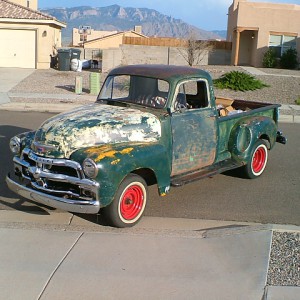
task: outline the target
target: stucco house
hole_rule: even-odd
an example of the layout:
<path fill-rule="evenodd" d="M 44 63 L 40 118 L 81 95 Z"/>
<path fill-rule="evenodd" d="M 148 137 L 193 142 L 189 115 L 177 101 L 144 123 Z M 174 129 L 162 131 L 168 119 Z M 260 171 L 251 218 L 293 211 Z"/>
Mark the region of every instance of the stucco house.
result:
<path fill-rule="evenodd" d="M 117 33 L 119 31 L 108 31 L 96 30 L 92 28 L 90 27 L 92 26 L 82 26 L 79 28 L 73 28 L 72 33 L 72 46 L 75 47 L 79 47 L 83 45 L 83 43 L 88 41 L 97 39 Z"/>
<path fill-rule="evenodd" d="M 88 40 L 82 44 L 85 49 L 89 49 L 94 48 L 104 50 L 102 49 L 115 48 L 119 48 L 123 43 L 123 38 L 126 37 L 138 37 L 138 38 L 142 37 L 147 38 L 147 36 L 143 35 L 141 32 L 141 26 L 135 26 L 134 30 L 125 31 L 113 33 L 109 35 L 106 35 L 102 37 L 90 40 Z"/>
<path fill-rule="evenodd" d="M 36 0 L 0 0 L 0 67 L 14 67 L 27 68 L 46 69 L 50 67 L 51 56 L 56 54 L 56 49 L 61 46 L 61 29 L 66 27 L 66 24 L 59 21 L 55 18 L 37 11 L 38 4 Z"/>
<path fill-rule="evenodd" d="M 232 42 L 232 52 L 231 63 L 234 65 L 248 65 L 257 67 L 261 67 L 264 53 L 271 47 L 275 49 L 279 58 L 284 51 L 292 47 L 296 49 L 300 61 L 300 5 L 292 4 L 282 4 L 268 3 L 252 2 L 245 0 L 234 0 L 228 11 L 227 40 Z"/>

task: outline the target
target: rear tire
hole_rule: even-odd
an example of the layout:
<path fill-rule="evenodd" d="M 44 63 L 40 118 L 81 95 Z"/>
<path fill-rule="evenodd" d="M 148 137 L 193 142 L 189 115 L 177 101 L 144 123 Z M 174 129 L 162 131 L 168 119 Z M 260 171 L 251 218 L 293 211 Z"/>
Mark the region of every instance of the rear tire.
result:
<path fill-rule="evenodd" d="M 244 166 L 242 168 L 243 172 L 246 177 L 251 179 L 258 178 L 264 171 L 267 163 L 268 157 L 268 152 L 267 143 L 263 140 L 258 140 L 254 145 L 252 150 L 250 156 L 249 162 Z"/>
<path fill-rule="evenodd" d="M 106 219 L 111 226 L 122 228 L 127 227 L 131 227 L 138 223 L 142 216 L 146 206 L 147 198 L 147 184 L 143 178 L 135 174 L 129 174 L 122 182 L 119 187 L 115 195 L 113 202 L 107 207 L 103 208 L 103 212 Z"/>

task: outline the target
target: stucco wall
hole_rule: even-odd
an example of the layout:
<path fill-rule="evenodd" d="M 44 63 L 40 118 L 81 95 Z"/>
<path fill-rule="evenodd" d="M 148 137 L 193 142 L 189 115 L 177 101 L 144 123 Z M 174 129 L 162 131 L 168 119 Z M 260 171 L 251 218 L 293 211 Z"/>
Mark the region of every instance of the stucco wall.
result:
<path fill-rule="evenodd" d="M 140 37 L 141 35 L 136 33 L 133 31 L 127 31 L 125 32 L 121 32 L 113 35 L 107 36 L 97 40 L 91 41 L 87 43 L 84 44 L 84 48 L 94 48 L 103 49 L 114 48 L 118 47 L 123 44 L 123 37 Z"/>
<path fill-rule="evenodd" d="M 84 44 L 84 48 L 93 48 L 104 49 L 117 47 L 122 44 L 123 36 L 122 34 L 117 34 L 119 35 L 114 35 L 113 37 L 109 37 L 98 40 L 93 41 Z"/>
<path fill-rule="evenodd" d="M 117 33 L 117 31 L 99 31 L 92 29 L 91 30 L 89 35 L 87 35 L 87 41 L 89 41 L 111 35 Z M 77 28 L 73 28 L 72 35 L 72 42 L 73 46 L 78 46 L 82 44 L 82 41 L 80 41 L 80 36 L 79 29 Z"/>
<path fill-rule="evenodd" d="M 103 50 L 102 71 L 106 72 L 115 67 L 119 65 L 136 64 L 154 64 L 187 65 L 187 61 L 183 58 L 184 52 L 184 48 L 168 47 L 150 46 L 128 45 L 121 45 L 120 48 L 111 49 L 107 49 Z M 227 65 L 225 64 L 230 64 L 231 50 L 214 50 L 213 52 L 209 52 L 205 51 L 199 65 L 218 64 Z"/>
<path fill-rule="evenodd" d="M 299 37 L 300 31 L 300 5 L 287 5 L 264 3 L 252 3 L 242 2 L 239 7 L 238 26 L 242 26 L 249 27 L 254 26 L 259 28 L 259 31 L 257 43 L 257 54 L 256 59 L 254 62 L 256 66 L 261 66 L 261 62 L 265 51 L 268 46 L 270 32 L 274 32 L 290 34 L 297 34 Z M 300 55 L 300 45 L 298 45 L 298 52 Z"/>
<path fill-rule="evenodd" d="M 29 3 L 29 8 L 34 9 L 32 10 L 37 10 L 38 8 L 38 0 L 30 0 Z M 27 7 L 27 5 L 28 1 L 26 0 L 8 0 L 10 1 L 17 4 L 21 5 L 25 7 Z"/>
<path fill-rule="evenodd" d="M 229 9 L 228 22 L 228 32 L 227 36 L 228 40 L 232 37 L 233 47 L 233 57 L 235 52 L 236 37 L 235 28 L 258 28 L 258 32 L 254 32 L 255 46 L 256 50 L 254 56 L 251 52 L 251 61 L 254 66 L 261 66 L 263 55 L 268 48 L 270 33 L 287 34 L 285 35 L 293 34 L 299 37 L 300 35 L 300 5 L 286 4 L 263 3 L 249 2 L 245 0 L 241 1 L 235 0 L 233 4 Z M 300 44 L 298 38 L 297 47 L 298 54 L 300 60 Z M 242 62 L 246 53 L 241 53 Z"/>

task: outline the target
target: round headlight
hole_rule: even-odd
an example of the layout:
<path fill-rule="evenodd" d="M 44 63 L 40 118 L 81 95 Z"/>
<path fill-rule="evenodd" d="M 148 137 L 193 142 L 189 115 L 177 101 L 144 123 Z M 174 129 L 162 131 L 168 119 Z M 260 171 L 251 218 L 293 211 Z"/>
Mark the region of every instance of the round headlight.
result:
<path fill-rule="evenodd" d="M 10 139 L 10 144 L 9 142 L 10 149 L 14 154 L 18 154 L 20 153 L 21 145 L 20 139 L 18 137 L 14 137 Z"/>
<path fill-rule="evenodd" d="M 83 169 L 86 176 L 90 178 L 94 178 L 96 177 L 98 173 L 98 169 L 96 164 L 92 159 L 88 158 L 84 160 L 83 165 Z"/>

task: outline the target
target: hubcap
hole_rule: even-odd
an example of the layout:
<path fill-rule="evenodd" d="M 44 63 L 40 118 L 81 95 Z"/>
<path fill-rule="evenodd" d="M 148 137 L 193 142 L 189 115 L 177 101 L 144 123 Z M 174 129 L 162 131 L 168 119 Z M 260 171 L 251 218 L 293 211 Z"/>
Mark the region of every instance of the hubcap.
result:
<path fill-rule="evenodd" d="M 129 187 L 128 187 L 124 193 L 120 204 L 120 211 L 123 218 L 127 220 L 132 220 L 136 218 L 140 213 L 143 207 L 144 199 L 144 195 L 143 191 L 141 187 L 137 185 L 133 185 Z"/>
<path fill-rule="evenodd" d="M 256 173 L 258 173 L 264 168 L 266 160 L 266 153 L 264 148 L 263 147 L 259 147 L 255 152 L 253 157 L 252 164 L 253 171 Z"/>

